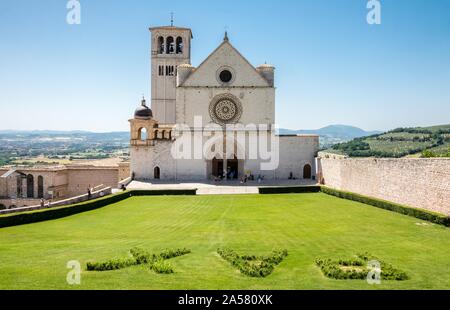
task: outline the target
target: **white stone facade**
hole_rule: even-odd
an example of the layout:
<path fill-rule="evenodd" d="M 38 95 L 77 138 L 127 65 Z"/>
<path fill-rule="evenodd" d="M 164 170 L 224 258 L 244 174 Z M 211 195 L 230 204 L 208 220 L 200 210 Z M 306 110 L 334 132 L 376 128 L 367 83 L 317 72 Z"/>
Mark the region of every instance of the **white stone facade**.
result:
<path fill-rule="evenodd" d="M 130 151 L 132 176 L 139 180 L 205 180 L 217 177 L 240 178 L 246 175 L 260 176 L 268 179 L 315 178 L 315 159 L 319 146 L 319 136 L 287 136 L 275 137 L 275 102 L 274 67 L 266 64 L 255 68 L 233 46 L 226 35 L 219 47 L 196 68 L 191 65 L 190 56 L 192 33 L 190 29 L 175 27 L 157 27 L 150 29 L 152 33 L 152 109 L 148 108 L 144 101 L 131 120 L 131 144 Z M 250 141 L 258 141 L 257 146 L 260 147 L 266 138 L 268 142 L 267 151 L 272 152 L 271 158 L 263 157 L 257 148 L 257 156 L 250 150 L 251 146 Z M 167 53 L 167 38 L 179 38 L 183 43 L 182 51 L 176 48 L 175 52 Z M 211 140 L 211 136 L 216 136 L 220 148 L 208 144 Z M 272 161 L 275 151 L 277 160 L 271 169 L 263 166 Z M 244 139 L 245 145 L 229 139 L 240 135 Z M 179 146 L 186 137 L 192 139 L 188 146 Z M 175 67 L 174 72 L 161 67 L 172 63 Z M 193 148 L 189 156 L 185 156 L 185 148 Z M 216 156 L 205 156 L 205 148 Z M 182 148 L 184 156 L 177 156 Z M 140 133 L 146 128 L 147 136 Z M 211 126 L 215 126 L 218 131 L 212 131 Z"/>

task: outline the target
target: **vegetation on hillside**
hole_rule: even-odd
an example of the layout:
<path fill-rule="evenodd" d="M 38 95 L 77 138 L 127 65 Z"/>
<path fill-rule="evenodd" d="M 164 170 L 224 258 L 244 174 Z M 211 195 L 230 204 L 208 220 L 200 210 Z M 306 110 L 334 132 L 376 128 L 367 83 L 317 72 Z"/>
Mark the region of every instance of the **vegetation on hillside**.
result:
<path fill-rule="evenodd" d="M 96 160 L 128 155 L 129 137 L 129 133 L 100 133 L 78 132 L 50 132 L 30 131 L 18 132 L 0 131 L 0 167 L 6 165 L 18 165 L 25 166 L 44 165 L 69 164 L 78 160 Z"/>
<path fill-rule="evenodd" d="M 439 126 L 423 128 L 399 128 L 383 134 L 378 134 L 367 137 L 357 138 L 351 141 L 334 145 L 331 150 L 333 152 L 350 156 L 351 157 L 389 157 L 398 158 L 418 154 L 422 157 L 450 157 L 450 124 L 443 126 Z"/>

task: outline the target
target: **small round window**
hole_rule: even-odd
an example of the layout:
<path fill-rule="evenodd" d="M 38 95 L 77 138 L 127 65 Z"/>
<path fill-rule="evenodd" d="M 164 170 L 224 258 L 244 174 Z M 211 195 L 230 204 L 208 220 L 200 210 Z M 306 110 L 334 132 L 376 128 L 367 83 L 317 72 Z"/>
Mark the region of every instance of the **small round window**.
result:
<path fill-rule="evenodd" d="M 228 70 L 222 70 L 219 75 L 220 81 L 224 83 L 228 83 L 232 80 L 233 76 L 231 72 Z"/>

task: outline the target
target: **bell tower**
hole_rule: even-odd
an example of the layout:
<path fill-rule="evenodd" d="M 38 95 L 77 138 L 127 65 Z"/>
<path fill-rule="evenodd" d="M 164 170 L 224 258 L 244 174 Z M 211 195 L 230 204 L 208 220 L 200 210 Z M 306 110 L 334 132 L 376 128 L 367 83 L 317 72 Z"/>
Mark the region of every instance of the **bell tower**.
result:
<path fill-rule="evenodd" d="M 176 124 L 176 84 L 178 68 L 179 65 L 191 63 L 191 39 L 193 38 L 191 29 L 173 26 L 173 20 L 171 26 L 154 27 L 150 28 L 151 36 L 151 104 L 155 119 L 161 124 Z"/>

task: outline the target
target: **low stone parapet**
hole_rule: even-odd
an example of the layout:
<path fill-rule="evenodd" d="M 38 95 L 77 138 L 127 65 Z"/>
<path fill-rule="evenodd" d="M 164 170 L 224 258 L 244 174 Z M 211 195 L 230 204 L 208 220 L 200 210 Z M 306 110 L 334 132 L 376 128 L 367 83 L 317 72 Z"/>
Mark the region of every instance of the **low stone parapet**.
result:
<path fill-rule="evenodd" d="M 112 187 L 108 187 L 97 191 L 93 191 L 90 196 L 87 194 L 82 195 L 50 203 L 46 202 L 44 206 L 38 205 L 23 207 L 16 208 L 4 210 L 0 210 L 0 214 L 7 214 L 38 210 L 43 209 L 47 209 L 52 208 L 69 205 L 78 203 L 88 201 L 88 200 L 100 198 L 112 194 Z"/>

